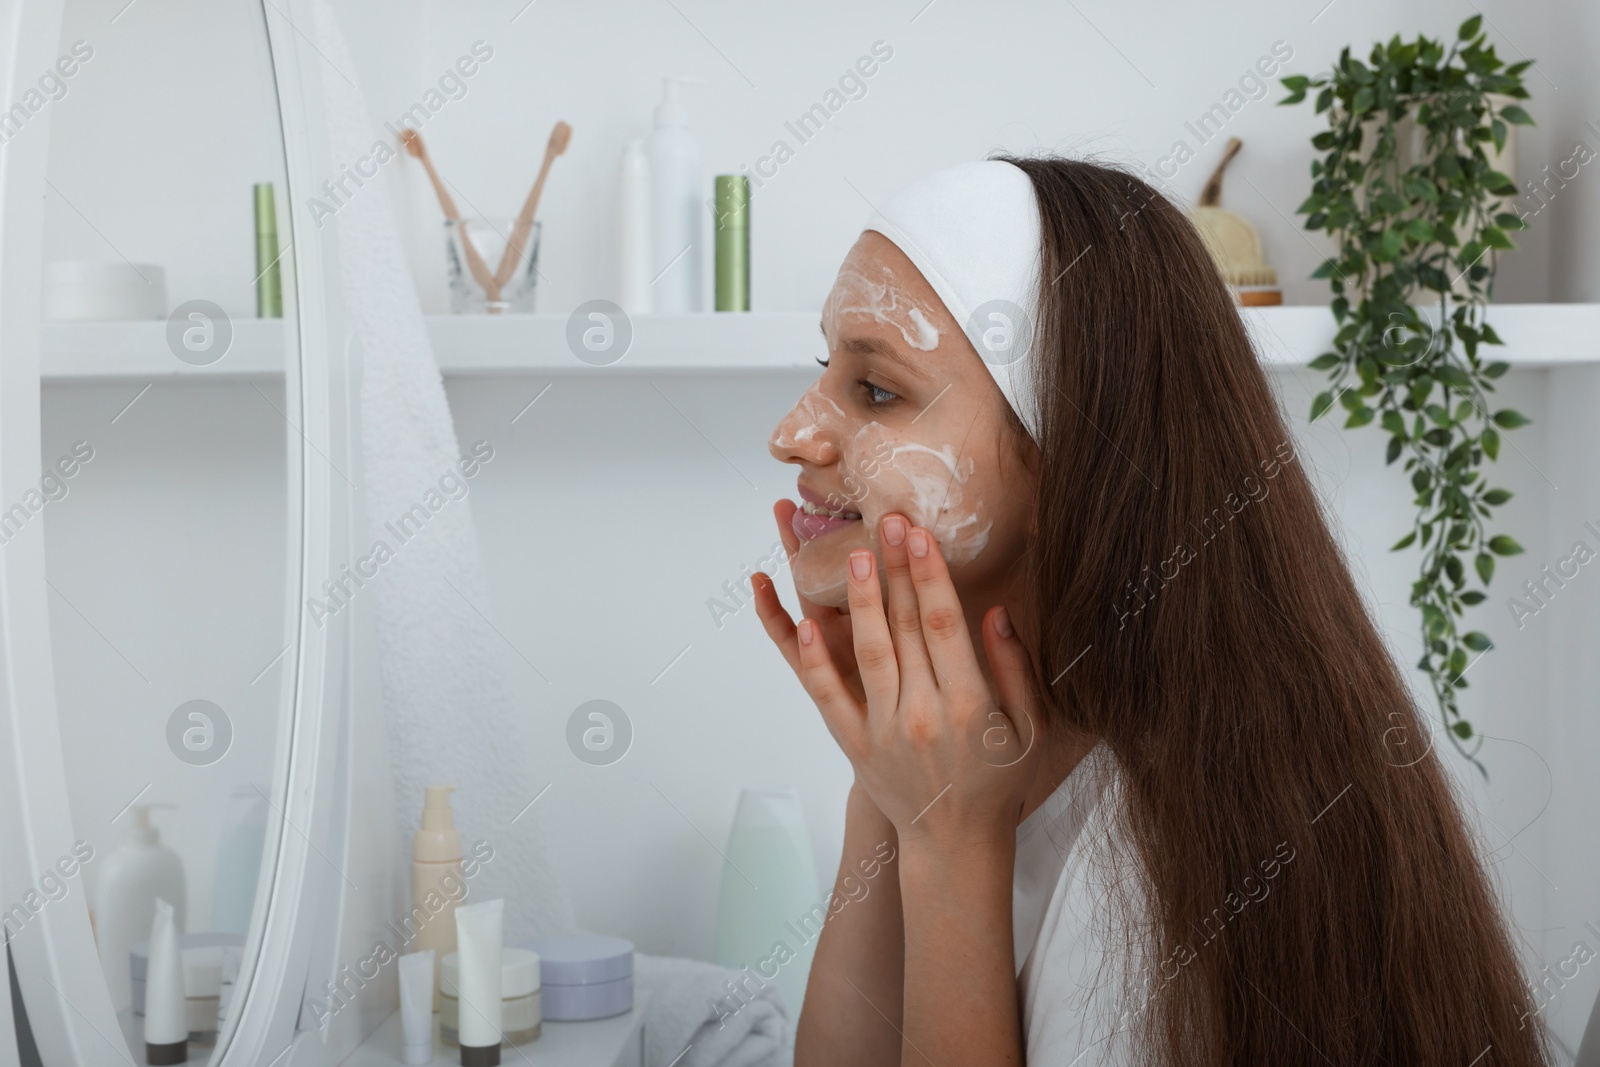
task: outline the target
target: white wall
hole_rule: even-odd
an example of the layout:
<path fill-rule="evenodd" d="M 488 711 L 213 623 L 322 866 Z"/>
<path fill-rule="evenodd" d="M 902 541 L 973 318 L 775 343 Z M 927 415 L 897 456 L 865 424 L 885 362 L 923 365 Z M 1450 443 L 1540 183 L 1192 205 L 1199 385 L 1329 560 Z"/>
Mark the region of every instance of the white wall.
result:
<path fill-rule="evenodd" d="M 591 5 L 345 1 L 338 4 L 372 114 L 378 122 L 400 115 L 481 38 L 496 54 L 422 130 L 466 210 L 510 215 L 521 202 L 557 118 L 574 125 L 572 145 L 545 188 L 542 310 L 561 313 L 592 297 L 614 297 L 615 175 L 623 144 L 647 132 L 660 73 L 704 79 L 685 95 L 709 176 L 753 162 L 877 40 L 889 42 L 895 56 L 759 191 L 753 207 L 753 296 L 758 311 L 816 309 L 872 203 L 931 169 L 998 150 L 1052 149 L 1158 161 L 1276 40 L 1293 46 L 1292 71 L 1323 70 L 1342 46 L 1420 30 L 1450 36 L 1468 10 L 1445 2 L 1267 4 L 991 4 L 914 0 L 890 8 L 834 3 L 785 8 L 704 2 Z M 794 472 L 768 457 L 764 441 L 808 379 L 801 375 L 562 379 L 515 426 L 509 422 L 551 378 L 453 380 L 448 387 L 461 441 L 491 440 L 498 455 L 471 487 L 507 666 L 526 716 L 523 743 L 538 777 L 554 783 L 544 805 L 582 924 L 631 936 L 643 951 L 710 957 L 721 847 L 741 785 L 791 783 L 800 788 L 824 880 L 837 860 L 848 767 L 747 608 L 718 630 L 705 605 L 772 548 L 771 501 L 793 492 Z M 1518 632 L 1502 599 L 1569 548 L 1584 519 L 1600 519 L 1593 455 L 1548 434 L 1557 415 L 1575 425 L 1600 386 L 1580 372 L 1517 370 L 1505 379 L 1504 398 L 1537 421 L 1512 436 L 1494 478 L 1518 494 L 1496 521 L 1529 548 L 1502 567 L 1481 620 L 1500 647 L 1472 669 L 1466 714 L 1496 739 L 1483 751 L 1491 782 L 1446 756 L 1481 811 L 1494 869 L 1537 958 L 1558 961 L 1600 911 L 1592 813 L 1600 804 L 1589 763 L 1597 748 L 1585 663 L 1600 614 L 1600 579 L 1586 571 L 1554 605 Z M 1416 661 L 1416 627 L 1405 601 L 1415 559 L 1384 551 L 1405 530 L 1409 493 L 1381 458 L 1382 435 L 1303 426 L 1318 375 L 1278 372 L 1282 397 L 1400 662 Z M 1291 303 L 1322 302 L 1321 284 L 1305 280 L 1320 246 L 1286 218 L 1303 198 L 1315 121 L 1308 108 L 1276 108 L 1277 88 L 1229 121 L 1246 148 L 1230 169 L 1224 203 L 1255 220 Z M 1528 78 L 1539 127 L 1522 132 L 1521 175 L 1566 157 L 1585 119 L 1600 119 L 1590 62 L 1597 26 L 1573 2 L 1483 7 L 1502 52 L 1546 59 Z M 1600 208 L 1600 181 L 1586 167 L 1502 263 L 1502 300 L 1600 300 L 1600 251 L 1583 238 Z M 439 211 L 417 165 L 397 159 L 358 195 L 391 195 L 425 311 L 446 310 Z M 189 280 L 237 277 L 240 248 L 166 243 L 140 213 L 150 190 L 108 166 L 99 173 L 114 216 L 171 267 L 175 301 L 192 294 Z M 613 767 L 589 768 L 568 754 L 561 731 L 572 707 L 596 696 L 619 702 L 637 729 L 633 750 Z M 132 42 L 202 32 L 161 6 L 138 4 L 115 24 Z M 1546 1012 L 1574 1046 L 1600 977 L 1589 967 Z M 1197 194 L 1221 147 L 1212 141 L 1171 180 L 1184 196 Z M 235 202 L 233 171 L 183 191 L 202 205 Z M 47 447 L 63 437 L 68 411 L 88 411 L 89 392 L 47 410 Z M 137 464 L 152 493 L 164 483 L 159 442 L 146 441 Z M 276 610 L 277 578 L 266 565 L 240 578 Z M 250 477 L 259 506 L 282 488 L 262 466 Z M 148 538 L 177 533 L 177 517 L 152 508 Z M 91 529 L 99 503 L 85 492 L 75 522 Z M 89 640 L 55 621 L 59 640 Z M 179 151 L 170 130 L 158 150 Z"/>

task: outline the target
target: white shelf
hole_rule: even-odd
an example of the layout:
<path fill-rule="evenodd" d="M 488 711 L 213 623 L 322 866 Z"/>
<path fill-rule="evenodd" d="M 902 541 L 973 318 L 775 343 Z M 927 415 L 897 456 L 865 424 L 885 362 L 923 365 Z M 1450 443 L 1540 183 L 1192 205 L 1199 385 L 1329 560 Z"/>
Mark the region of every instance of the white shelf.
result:
<path fill-rule="evenodd" d="M 1600 304 L 1564 304 L 1491 304 L 1485 317 L 1505 343 L 1501 346 L 1479 346 L 1478 356 L 1485 361 L 1502 360 L 1518 367 L 1549 367 L 1600 361 Z M 1264 364 L 1286 366 L 1303 365 L 1329 349 L 1335 332 L 1332 314 L 1325 305 L 1242 308 L 1242 314 Z M 1437 320 L 1437 308 L 1423 308 L 1424 313 Z"/>
<path fill-rule="evenodd" d="M 567 314 L 429 316 L 424 320 L 440 368 L 446 376 L 498 376 L 512 374 L 573 374 L 817 372 L 816 358 L 823 354 L 816 312 L 720 313 L 634 316 L 632 342 L 620 361 L 598 368 L 577 359 L 567 341 Z M 153 377 L 245 378 L 281 375 L 285 356 L 284 319 L 235 320 L 231 350 L 215 364 L 196 368 L 177 359 L 167 347 L 164 322 L 48 322 L 43 325 L 43 368 L 46 381 L 145 379 Z M 1489 320 L 1507 344 L 1479 349 L 1485 357 L 1533 368 L 1600 362 L 1600 304 L 1504 304 L 1491 306 Z M 1332 316 L 1324 305 L 1243 308 L 1242 314 L 1264 363 L 1275 366 L 1300 366 L 1327 350 L 1334 332 Z"/>
<path fill-rule="evenodd" d="M 285 319 L 243 319 L 231 321 L 233 336 L 226 354 L 215 363 L 199 367 L 182 361 L 168 348 L 166 320 L 130 321 L 46 321 L 41 326 L 41 375 L 45 381 L 148 379 L 152 377 L 247 378 L 281 377 L 285 364 Z"/>
<path fill-rule="evenodd" d="M 543 1067 L 643 1067 L 642 1028 L 650 994 L 638 992 L 631 1012 L 605 1019 L 583 1022 L 555 1022 L 544 1020 L 539 1038 L 516 1049 L 501 1047 L 501 1067 L 522 1067 L 530 1063 Z M 396 1010 L 340 1067 L 401 1067 L 402 1033 L 400 1015 Z M 459 1062 L 459 1049 L 444 1044 L 439 1037 L 439 1016 L 433 1015 L 434 1067 L 455 1067 Z"/>

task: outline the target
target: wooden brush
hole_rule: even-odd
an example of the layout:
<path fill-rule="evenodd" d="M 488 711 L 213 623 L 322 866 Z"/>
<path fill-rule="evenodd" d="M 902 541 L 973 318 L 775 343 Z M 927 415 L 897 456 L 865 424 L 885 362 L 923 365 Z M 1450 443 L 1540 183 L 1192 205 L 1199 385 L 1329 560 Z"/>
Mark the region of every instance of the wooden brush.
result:
<path fill-rule="evenodd" d="M 488 300 L 492 303 L 499 302 L 500 284 L 489 271 L 487 265 L 471 240 L 466 225 L 444 183 L 434 167 L 421 137 L 415 130 L 409 128 L 402 131 L 400 138 L 407 152 L 422 163 L 434 189 L 442 210 L 447 219 L 456 222 L 461 236 L 461 240 L 471 274 L 484 291 Z"/>
<path fill-rule="evenodd" d="M 511 237 L 507 244 L 494 276 L 497 287 L 505 285 L 515 270 L 517 260 L 523 256 L 523 247 L 531 232 L 535 214 L 547 176 L 555 159 L 566 151 L 572 134 L 572 127 L 564 121 L 558 121 L 551 132 L 542 165 L 535 182 L 516 220 Z"/>

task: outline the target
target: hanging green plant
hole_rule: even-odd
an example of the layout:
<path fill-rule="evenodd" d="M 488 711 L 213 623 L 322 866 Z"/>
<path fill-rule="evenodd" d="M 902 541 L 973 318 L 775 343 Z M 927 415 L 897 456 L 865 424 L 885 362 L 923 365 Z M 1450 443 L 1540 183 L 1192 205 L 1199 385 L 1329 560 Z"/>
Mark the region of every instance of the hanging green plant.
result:
<path fill-rule="evenodd" d="M 1487 532 L 1485 522 L 1512 493 L 1487 486 L 1482 464 L 1498 457 L 1501 435 L 1530 421 L 1509 407 L 1491 411 L 1489 395 L 1509 364 L 1482 360 L 1479 346 L 1503 343 L 1486 319 L 1498 253 L 1515 247 L 1508 233 L 1526 227 L 1505 201 L 1517 193 L 1513 181 L 1494 167 L 1487 146 L 1503 151 L 1509 126 L 1533 124 L 1517 101 L 1529 97 L 1521 78 L 1532 60 L 1505 65 L 1480 31 L 1481 15 L 1464 21 L 1450 46 L 1424 36 L 1374 45 L 1366 64 L 1344 49 L 1333 72 L 1314 78 L 1294 74 L 1280 79 L 1290 95 L 1279 103 L 1298 104 L 1315 91 L 1315 113 L 1328 115 L 1329 127 L 1311 139 L 1322 156 L 1311 163 L 1312 193 L 1298 209 L 1308 230 L 1326 232 L 1339 247 L 1312 275 L 1330 282 L 1336 331 L 1332 349 L 1310 364 L 1329 373 L 1330 387 L 1314 399 L 1309 417 L 1315 420 L 1338 405 L 1348 412 L 1346 428 L 1375 424 L 1389 435 L 1387 462 L 1404 458 L 1418 514 L 1393 551 L 1417 545 L 1423 557 L 1409 603 L 1419 611 L 1425 653 L 1417 666 L 1429 676 L 1446 732 L 1460 753 L 1486 773 L 1476 756 L 1483 739 L 1461 715 L 1456 696 L 1473 656 L 1494 647 L 1487 635 L 1463 626 L 1465 610 L 1487 599 L 1482 588 L 1467 588 L 1472 574 L 1485 589 L 1492 579 L 1496 558 L 1523 551 L 1513 537 Z"/>

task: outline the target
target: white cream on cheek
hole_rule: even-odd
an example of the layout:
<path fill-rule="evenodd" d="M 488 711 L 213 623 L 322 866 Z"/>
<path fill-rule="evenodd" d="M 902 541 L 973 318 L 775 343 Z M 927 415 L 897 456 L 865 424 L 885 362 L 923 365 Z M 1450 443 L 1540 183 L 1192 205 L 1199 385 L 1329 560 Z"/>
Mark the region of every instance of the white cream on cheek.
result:
<path fill-rule="evenodd" d="M 841 267 L 822 311 L 825 320 L 848 314 L 866 315 L 878 322 L 896 328 L 908 346 L 921 351 L 931 351 L 939 345 L 940 333 L 934 323 L 937 313 L 933 308 L 916 300 L 896 287 L 893 271 L 886 265 L 870 266 L 853 250 Z"/>
<path fill-rule="evenodd" d="M 868 490 L 855 505 L 873 531 L 882 515 L 892 511 L 904 511 L 913 523 L 933 532 L 950 567 L 971 563 L 986 548 L 993 526 L 987 507 L 969 483 L 977 465 L 971 456 L 959 459 L 954 446 L 946 445 L 938 449 L 903 437 L 878 422 L 868 422 L 857 431 L 846 448 L 843 463 L 860 471 L 857 478 Z"/>

